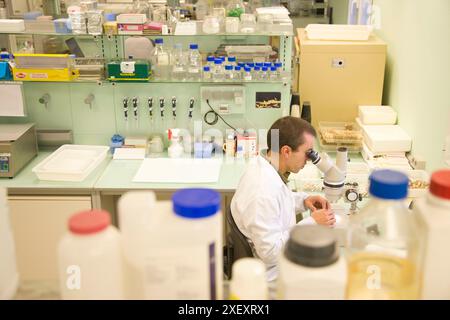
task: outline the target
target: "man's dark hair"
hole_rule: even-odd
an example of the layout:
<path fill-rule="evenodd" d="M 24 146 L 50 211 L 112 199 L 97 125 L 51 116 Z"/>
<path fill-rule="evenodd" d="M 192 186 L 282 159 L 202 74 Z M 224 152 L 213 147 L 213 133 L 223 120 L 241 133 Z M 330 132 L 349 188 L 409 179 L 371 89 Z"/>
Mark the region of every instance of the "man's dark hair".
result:
<path fill-rule="evenodd" d="M 308 122 L 300 118 L 286 116 L 275 121 L 272 125 L 267 134 L 267 139 L 268 149 L 272 151 L 272 137 L 276 139 L 278 134 L 279 138 L 279 147 L 277 151 L 275 145 L 273 151 L 278 152 L 284 146 L 288 146 L 295 151 L 301 145 L 305 143 L 304 134 L 306 132 L 316 137 L 316 131 L 312 125 Z"/>

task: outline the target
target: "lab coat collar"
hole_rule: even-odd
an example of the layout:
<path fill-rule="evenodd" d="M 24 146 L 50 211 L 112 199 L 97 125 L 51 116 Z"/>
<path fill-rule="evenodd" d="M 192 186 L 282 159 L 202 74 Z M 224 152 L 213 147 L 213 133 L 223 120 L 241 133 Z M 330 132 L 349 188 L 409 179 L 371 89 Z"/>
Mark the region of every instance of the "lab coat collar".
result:
<path fill-rule="evenodd" d="M 280 177 L 284 184 L 287 185 L 289 180 L 288 180 L 290 173 L 290 172 L 285 173 L 283 174 L 277 171 L 267 156 L 267 149 L 264 149 L 260 151 L 260 154 L 263 159 L 271 165 L 271 166 L 277 173 Z"/>

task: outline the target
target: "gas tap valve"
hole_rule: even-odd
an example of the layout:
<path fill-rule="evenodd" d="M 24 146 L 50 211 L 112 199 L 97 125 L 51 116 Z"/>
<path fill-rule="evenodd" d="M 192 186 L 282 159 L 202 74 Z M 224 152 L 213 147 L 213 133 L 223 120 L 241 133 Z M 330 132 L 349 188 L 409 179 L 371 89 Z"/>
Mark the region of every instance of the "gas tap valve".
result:
<path fill-rule="evenodd" d="M 176 117 L 176 107 L 177 101 L 176 97 L 172 97 L 172 114 L 175 119 Z"/>
<path fill-rule="evenodd" d="M 129 103 L 128 97 L 125 97 L 123 100 L 123 107 L 124 115 L 126 122 L 128 119 L 128 101 Z"/>
<path fill-rule="evenodd" d="M 148 107 L 149 115 L 152 119 L 153 115 L 153 99 L 154 98 L 150 97 L 148 99 Z"/>
<path fill-rule="evenodd" d="M 192 98 L 190 100 L 189 104 L 188 117 L 191 118 L 193 117 L 193 113 L 195 100 L 192 96 Z"/>
<path fill-rule="evenodd" d="M 160 98 L 159 103 L 160 101 L 160 110 L 161 118 L 165 117 L 164 116 L 164 115 L 165 99 L 164 98 Z"/>
<path fill-rule="evenodd" d="M 139 98 L 135 97 L 132 99 L 133 109 L 134 119 L 137 120 L 138 118 L 138 99 Z"/>

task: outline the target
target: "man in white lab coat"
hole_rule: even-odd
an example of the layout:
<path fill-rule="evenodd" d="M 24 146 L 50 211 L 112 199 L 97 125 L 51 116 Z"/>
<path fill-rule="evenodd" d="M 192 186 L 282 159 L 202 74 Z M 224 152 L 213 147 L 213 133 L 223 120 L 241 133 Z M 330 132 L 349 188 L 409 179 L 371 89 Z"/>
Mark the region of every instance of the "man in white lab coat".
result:
<path fill-rule="evenodd" d="M 296 173 L 305 166 L 308 159 L 306 155 L 307 151 L 313 148 L 316 132 L 310 124 L 302 119 L 288 116 L 277 120 L 271 127 L 267 135 L 268 150 L 264 151 L 250 164 L 241 178 L 231 203 L 231 210 L 234 221 L 251 245 L 254 255 L 262 260 L 266 265 L 268 282 L 276 279 L 278 273 L 277 262 L 282 249 L 288 238 L 290 230 L 296 223 L 296 214 L 311 209 L 311 216 L 301 220 L 298 224 L 318 224 L 332 226 L 336 222 L 327 200 L 319 196 L 310 196 L 302 192 L 292 192 L 286 184 L 289 173 Z"/>

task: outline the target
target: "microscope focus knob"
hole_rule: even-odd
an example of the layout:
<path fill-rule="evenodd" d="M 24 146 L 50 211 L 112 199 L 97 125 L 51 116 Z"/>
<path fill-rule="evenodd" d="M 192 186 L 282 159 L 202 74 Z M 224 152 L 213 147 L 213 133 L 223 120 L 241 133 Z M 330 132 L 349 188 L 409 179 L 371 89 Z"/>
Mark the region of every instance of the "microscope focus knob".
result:
<path fill-rule="evenodd" d="M 357 201 L 359 199 L 359 195 L 355 190 L 351 189 L 350 189 L 346 191 L 345 195 L 348 201 L 353 202 Z"/>

